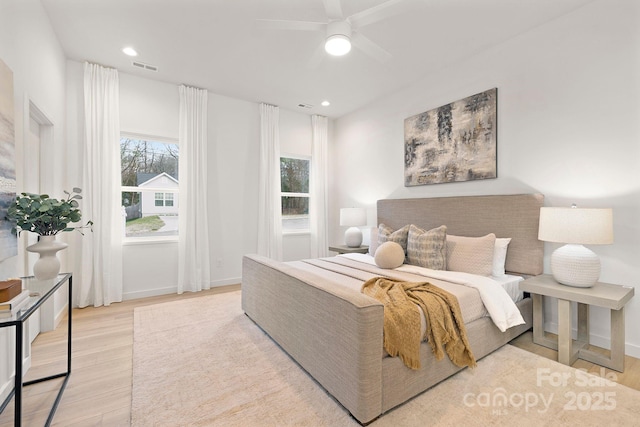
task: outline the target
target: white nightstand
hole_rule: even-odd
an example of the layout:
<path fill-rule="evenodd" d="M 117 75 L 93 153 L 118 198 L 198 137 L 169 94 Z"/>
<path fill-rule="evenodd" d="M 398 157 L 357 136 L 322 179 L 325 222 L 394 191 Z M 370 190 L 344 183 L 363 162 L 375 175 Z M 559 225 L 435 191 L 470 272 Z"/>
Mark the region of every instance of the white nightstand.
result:
<path fill-rule="evenodd" d="M 624 305 L 634 296 L 634 288 L 630 287 L 598 282 L 593 287 L 587 288 L 572 287 L 557 283 L 551 275 L 541 275 L 526 280 L 520 283 L 520 290 L 531 293 L 533 301 L 533 341 L 537 344 L 558 350 L 558 361 L 569 366 L 578 358 L 621 372 L 624 372 L 625 337 Z M 611 312 L 611 349 L 609 358 L 586 348 L 589 344 L 589 305 L 609 308 Z M 547 338 L 544 333 L 544 326 L 542 296 L 556 297 L 558 302 L 558 337 L 557 341 Z M 577 334 L 577 343 L 572 340 L 571 328 L 572 308 L 571 302 L 577 302 L 578 313 Z"/>
<path fill-rule="evenodd" d="M 338 254 L 353 253 L 360 253 L 364 254 L 368 252 L 369 247 L 367 246 L 353 247 L 349 247 L 345 245 L 331 245 L 333 246 L 329 246 L 329 251 L 337 252 Z"/>

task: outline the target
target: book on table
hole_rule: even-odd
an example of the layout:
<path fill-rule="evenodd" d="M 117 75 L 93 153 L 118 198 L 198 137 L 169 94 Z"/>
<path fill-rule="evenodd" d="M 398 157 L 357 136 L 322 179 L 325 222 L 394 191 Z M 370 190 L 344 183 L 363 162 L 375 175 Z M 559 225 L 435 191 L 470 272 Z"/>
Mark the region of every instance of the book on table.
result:
<path fill-rule="evenodd" d="M 19 309 L 29 300 L 30 292 L 29 290 L 23 290 L 22 292 L 10 300 L 6 302 L 0 303 L 0 316 L 4 317 L 13 315 Z"/>

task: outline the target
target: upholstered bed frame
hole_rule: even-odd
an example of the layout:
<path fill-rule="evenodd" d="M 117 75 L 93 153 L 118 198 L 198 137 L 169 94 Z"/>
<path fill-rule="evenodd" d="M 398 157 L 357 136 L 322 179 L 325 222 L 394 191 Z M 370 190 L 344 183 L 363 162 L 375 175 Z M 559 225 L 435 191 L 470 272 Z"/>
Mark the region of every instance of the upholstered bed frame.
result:
<path fill-rule="evenodd" d="M 372 298 L 307 271 L 257 255 L 248 255 L 243 258 L 242 307 L 245 313 L 361 423 L 365 424 L 450 376 L 461 369 L 446 359 L 437 362 L 426 342 L 421 345 L 421 370 L 407 369 L 398 358 L 385 357 L 383 350 L 383 306 Z M 537 194 L 416 199 L 379 200 L 378 205 L 378 222 L 397 228 L 411 223 L 427 229 L 447 224 L 448 233 L 465 236 L 482 236 L 489 233 L 512 238 L 507 254 L 506 271 L 523 275 L 542 274 L 543 244 L 537 238 L 539 212 L 544 196 Z M 467 332 L 473 353 L 478 360 L 532 327 L 531 300 L 527 298 L 517 304 L 527 324 L 513 327 L 502 333 L 487 316 L 466 324 Z"/>

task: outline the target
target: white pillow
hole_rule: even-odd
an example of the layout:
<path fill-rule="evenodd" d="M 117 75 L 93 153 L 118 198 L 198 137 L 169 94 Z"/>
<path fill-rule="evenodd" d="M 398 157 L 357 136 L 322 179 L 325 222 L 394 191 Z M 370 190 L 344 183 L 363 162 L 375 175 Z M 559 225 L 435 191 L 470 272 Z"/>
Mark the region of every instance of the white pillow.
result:
<path fill-rule="evenodd" d="M 496 238 L 495 243 L 494 251 L 492 272 L 492 276 L 496 277 L 500 277 L 505 276 L 505 265 L 507 253 L 508 246 L 512 238 Z"/>
<path fill-rule="evenodd" d="M 375 264 L 379 267 L 385 269 L 391 269 L 399 267 L 403 264 L 405 257 L 405 252 L 401 245 L 395 242 L 388 241 L 390 242 L 385 242 L 379 245 L 374 256 Z"/>
<path fill-rule="evenodd" d="M 369 255 L 374 256 L 379 244 L 378 239 L 378 228 L 373 226 L 370 230 L 370 232 Z"/>

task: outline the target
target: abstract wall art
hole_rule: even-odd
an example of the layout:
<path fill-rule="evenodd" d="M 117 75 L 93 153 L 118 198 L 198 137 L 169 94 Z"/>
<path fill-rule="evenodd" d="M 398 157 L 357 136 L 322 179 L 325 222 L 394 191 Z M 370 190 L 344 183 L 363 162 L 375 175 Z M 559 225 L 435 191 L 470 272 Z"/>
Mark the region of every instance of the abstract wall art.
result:
<path fill-rule="evenodd" d="M 13 73 L 4 62 L 0 59 L 0 261 L 8 258 L 17 255 L 17 238 L 11 232 L 12 224 L 5 219 L 8 206 L 15 200 L 16 194 L 15 145 L 14 118 Z"/>
<path fill-rule="evenodd" d="M 497 178 L 497 87 L 436 108 L 407 118 L 404 123 L 404 142 L 405 154 L 404 158 L 405 186 L 412 186 Z"/>

